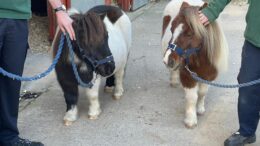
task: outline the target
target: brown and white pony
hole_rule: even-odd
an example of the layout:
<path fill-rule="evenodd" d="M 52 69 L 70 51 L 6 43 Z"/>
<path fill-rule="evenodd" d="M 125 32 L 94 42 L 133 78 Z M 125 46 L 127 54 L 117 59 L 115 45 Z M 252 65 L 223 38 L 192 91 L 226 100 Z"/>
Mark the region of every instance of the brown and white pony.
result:
<path fill-rule="evenodd" d="M 97 6 L 82 14 L 74 10 L 70 11 L 73 22 L 73 27 L 75 31 L 77 40 L 72 42 L 75 54 L 74 58 L 80 78 L 86 83 L 93 82 L 93 88 L 86 88 L 86 94 L 89 100 L 90 105 L 89 106 L 88 117 L 91 119 L 97 119 L 101 112 L 100 105 L 98 98 L 99 93 L 98 93 L 101 80 L 101 77 L 107 77 L 105 89 L 115 92 L 113 94 L 114 99 L 119 99 L 123 94 L 123 82 L 124 72 L 130 50 L 132 33 L 131 23 L 129 17 L 119 8 L 112 6 L 102 6 Z M 75 77 L 72 69 L 71 60 L 68 49 L 67 43 L 65 42 L 64 48 L 56 68 L 57 79 L 64 93 L 65 100 L 67 105 L 67 109 L 64 118 L 65 125 L 71 125 L 78 117 L 78 110 L 77 106 L 78 98 L 78 83 Z M 61 31 L 57 31 L 53 45 L 54 57 L 57 53 L 59 42 L 61 35 Z M 93 63 L 107 58 L 108 56 L 112 56 L 113 60 L 105 61 L 98 65 L 93 65 Z"/>
<path fill-rule="evenodd" d="M 215 80 L 219 73 L 227 69 L 228 46 L 223 33 L 221 29 L 216 21 L 211 23 L 205 27 L 199 22 L 198 11 L 204 3 L 200 0 L 187 0 L 188 2 L 181 0 L 172 0 L 166 7 L 164 11 L 162 34 L 162 48 L 164 55 L 163 61 L 170 69 L 171 78 L 170 78 L 172 87 L 180 83 L 184 89 L 186 101 L 185 116 L 184 122 L 187 128 L 194 128 L 197 124 L 197 114 L 203 115 L 205 111 L 204 103 L 205 97 L 208 90 L 208 85 L 195 81 L 185 67 L 185 66 L 202 78 L 211 81 Z"/>

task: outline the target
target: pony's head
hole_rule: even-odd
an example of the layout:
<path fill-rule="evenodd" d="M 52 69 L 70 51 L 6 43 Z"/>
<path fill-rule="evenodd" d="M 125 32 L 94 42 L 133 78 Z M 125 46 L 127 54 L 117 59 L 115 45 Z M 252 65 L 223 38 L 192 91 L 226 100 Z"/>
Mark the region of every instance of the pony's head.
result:
<path fill-rule="evenodd" d="M 171 25 L 171 31 L 172 35 L 169 41 L 169 45 L 164 55 L 164 62 L 167 66 L 171 68 L 176 69 L 183 63 L 187 63 L 186 61 L 187 59 L 192 61 L 194 56 L 196 56 L 200 53 L 203 53 L 208 59 L 210 63 L 214 64 L 219 55 L 220 41 L 218 38 L 219 31 L 216 23 L 212 23 L 205 27 L 199 20 L 198 12 L 200 7 L 196 6 L 192 6 L 185 2 L 183 2 L 181 6 L 180 10 L 178 14 L 172 21 L 169 25 Z"/>
<path fill-rule="evenodd" d="M 71 16 L 74 21 L 73 23 L 73 27 L 75 31 L 76 37 L 76 41 L 73 42 L 75 47 L 75 52 L 80 59 L 83 60 L 87 64 L 88 68 L 103 76 L 107 76 L 113 73 L 115 68 L 115 63 L 111 52 L 108 43 L 109 36 L 104 23 L 103 22 L 102 17 L 95 13 L 89 12 L 88 12 L 84 14 L 76 14 Z"/>

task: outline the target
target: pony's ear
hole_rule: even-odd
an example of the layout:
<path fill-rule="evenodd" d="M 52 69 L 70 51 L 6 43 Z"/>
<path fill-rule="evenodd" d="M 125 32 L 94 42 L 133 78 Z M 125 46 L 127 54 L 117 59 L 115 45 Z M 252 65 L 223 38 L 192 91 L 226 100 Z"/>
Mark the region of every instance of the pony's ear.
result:
<path fill-rule="evenodd" d="M 206 7 L 208 6 L 208 2 L 207 4 L 206 2 L 198 9 L 201 10 Z"/>
<path fill-rule="evenodd" d="M 186 8 L 190 6 L 187 2 L 183 2 L 181 6 L 181 9 Z"/>

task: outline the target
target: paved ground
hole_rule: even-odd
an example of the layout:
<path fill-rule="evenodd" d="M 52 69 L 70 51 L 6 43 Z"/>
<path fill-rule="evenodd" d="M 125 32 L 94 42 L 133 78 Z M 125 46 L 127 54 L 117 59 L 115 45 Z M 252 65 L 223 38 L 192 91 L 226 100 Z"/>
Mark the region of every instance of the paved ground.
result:
<path fill-rule="evenodd" d="M 61 91 L 55 80 L 46 78 L 45 82 L 51 81 L 51 84 L 46 84 L 49 88 L 46 92 L 28 106 L 20 111 L 19 126 L 21 136 L 41 141 L 47 146 L 151 146 L 155 145 L 176 146 L 221 146 L 227 137 L 238 128 L 236 107 L 237 101 L 237 89 L 230 89 L 210 88 L 206 101 L 206 111 L 205 115 L 199 117 L 198 125 L 194 130 L 186 129 L 183 123 L 184 113 L 184 94 L 181 88 L 173 88 L 169 86 L 169 74 L 162 62 L 162 58 L 160 46 L 161 17 L 163 9 L 166 4 L 164 1 L 151 6 L 144 9 L 144 13 L 137 14 L 133 22 L 133 46 L 131 52 L 124 85 L 126 91 L 123 98 L 118 101 L 114 101 L 109 94 L 103 93 L 103 86 L 101 87 L 100 96 L 101 107 L 103 111 L 98 120 L 92 121 L 87 118 L 87 112 L 88 102 L 81 89 L 79 108 L 80 117 L 71 127 L 65 127 L 62 120 L 65 112 L 65 102 Z M 241 48 L 243 41 L 243 31 L 245 26 L 244 19 L 247 6 L 238 7 L 240 6 L 229 5 L 225 10 L 221 17 L 223 21 L 222 23 L 230 46 L 230 67 L 228 72 L 220 76 L 218 80 L 220 82 L 236 83 L 236 76 L 239 69 Z M 33 74 L 39 72 L 49 65 L 48 55 L 35 55 L 30 54 L 27 61 L 25 74 Z M 46 88 L 44 84 L 40 84 L 37 88 L 42 89 Z M 252 146 L 260 145 L 260 139 L 259 141 Z"/>

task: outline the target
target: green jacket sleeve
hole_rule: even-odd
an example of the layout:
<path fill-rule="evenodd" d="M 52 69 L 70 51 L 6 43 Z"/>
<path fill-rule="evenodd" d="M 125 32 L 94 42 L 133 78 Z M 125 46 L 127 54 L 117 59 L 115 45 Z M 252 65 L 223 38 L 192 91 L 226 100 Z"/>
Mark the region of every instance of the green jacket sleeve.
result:
<path fill-rule="evenodd" d="M 210 22 L 215 21 L 218 17 L 221 12 L 222 12 L 225 7 L 231 0 L 211 0 L 208 5 L 208 6 L 203 9 L 202 8 L 202 12 L 205 16 L 206 15 Z"/>

